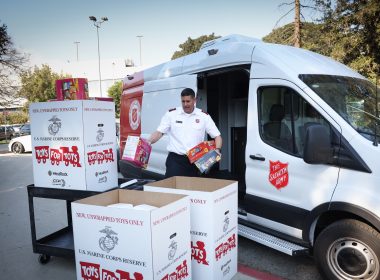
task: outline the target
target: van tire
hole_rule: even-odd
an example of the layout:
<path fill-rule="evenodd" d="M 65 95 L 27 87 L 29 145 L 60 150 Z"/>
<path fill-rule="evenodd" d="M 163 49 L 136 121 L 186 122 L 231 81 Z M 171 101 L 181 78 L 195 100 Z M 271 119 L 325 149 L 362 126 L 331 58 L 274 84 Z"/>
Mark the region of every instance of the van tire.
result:
<path fill-rule="evenodd" d="M 380 233 L 370 226 L 362 222 L 351 219 L 346 219 L 335 222 L 324 229 L 317 237 L 314 248 L 314 257 L 319 270 L 326 279 L 378 279 L 380 276 Z"/>

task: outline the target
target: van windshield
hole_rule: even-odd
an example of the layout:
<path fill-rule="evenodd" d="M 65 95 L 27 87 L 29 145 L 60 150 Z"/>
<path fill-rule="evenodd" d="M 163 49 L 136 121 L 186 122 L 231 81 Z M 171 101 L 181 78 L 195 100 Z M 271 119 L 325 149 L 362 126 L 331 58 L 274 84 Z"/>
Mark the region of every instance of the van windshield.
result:
<path fill-rule="evenodd" d="M 327 103 L 344 119 L 364 137 L 372 141 L 374 140 L 375 130 L 378 138 L 380 134 L 380 119 L 376 107 L 376 88 L 373 84 L 366 80 L 351 77 L 324 75 L 307 75 L 299 75 L 299 78 L 305 83 Z"/>

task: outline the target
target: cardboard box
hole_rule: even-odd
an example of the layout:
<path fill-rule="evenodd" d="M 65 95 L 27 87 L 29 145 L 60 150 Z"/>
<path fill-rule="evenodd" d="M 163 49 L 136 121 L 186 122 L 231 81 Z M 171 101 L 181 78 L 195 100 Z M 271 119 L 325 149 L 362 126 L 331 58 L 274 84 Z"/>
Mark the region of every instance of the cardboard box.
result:
<path fill-rule="evenodd" d="M 129 190 L 115 190 L 84 199 L 72 203 L 72 213 L 75 253 L 77 279 L 129 279 L 133 280 L 158 279 L 192 279 L 191 271 L 190 226 L 190 206 L 188 196 L 164 193 L 157 193 Z M 106 206 L 117 203 L 126 203 L 135 205 L 147 204 L 158 208 L 151 210 L 121 209 Z"/>
<path fill-rule="evenodd" d="M 64 100 L 81 100 L 88 99 L 89 97 L 88 86 L 88 82 L 86 78 L 69 78 L 67 79 L 62 79 L 56 80 L 56 94 L 57 100 L 63 101 Z"/>
<path fill-rule="evenodd" d="M 227 279 L 232 279 L 237 272 L 237 240 L 238 242 L 237 224 L 238 220 L 237 215 L 238 190 L 236 181 L 188 177 L 172 177 L 164 180 L 150 183 L 144 186 L 144 191 L 151 191 L 184 194 L 190 196 L 191 220 L 191 225 L 192 271 L 193 279 L 212 279 L 216 280 Z"/>
<path fill-rule="evenodd" d="M 63 101 L 34 103 L 30 105 L 31 134 L 32 142 L 33 173 L 35 186 L 68 189 L 103 191 L 118 186 L 115 118 L 114 103 L 110 102 L 86 100 L 76 100 L 74 101 Z"/>
<path fill-rule="evenodd" d="M 138 136 L 129 135 L 125 144 L 124 151 L 122 157 L 123 160 L 126 160 L 141 168 L 146 168 L 148 164 L 149 158 L 151 151 L 152 148 L 150 144 L 144 139 Z"/>
<path fill-rule="evenodd" d="M 211 169 L 214 164 L 220 161 L 221 157 L 221 156 L 216 150 L 212 150 L 210 151 L 204 155 L 194 163 L 198 169 L 201 173 L 206 173 Z"/>
<path fill-rule="evenodd" d="M 204 155 L 210 151 L 215 149 L 215 141 L 211 140 L 213 141 L 205 141 L 200 143 L 194 147 L 192 148 L 186 153 L 188 157 L 190 162 L 193 163 L 199 159 Z"/>

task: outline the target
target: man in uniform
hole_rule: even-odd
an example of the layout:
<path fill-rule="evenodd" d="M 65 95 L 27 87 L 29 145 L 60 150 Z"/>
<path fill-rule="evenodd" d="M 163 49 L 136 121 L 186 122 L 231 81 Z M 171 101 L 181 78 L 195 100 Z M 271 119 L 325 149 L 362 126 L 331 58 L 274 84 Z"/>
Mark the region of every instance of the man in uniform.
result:
<path fill-rule="evenodd" d="M 170 139 L 167 148 L 169 152 L 166 162 L 166 170 L 165 177 L 180 176 L 190 176 L 195 177 L 199 174 L 195 165 L 191 164 L 185 153 L 204 140 L 206 131 L 209 136 L 215 140 L 216 149 L 219 153 L 222 146 L 222 139 L 219 131 L 211 117 L 200 109 L 195 107 L 196 100 L 194 91 L 189 88 L 185 88 L 181 93 L 181 99 L 182 107 L 172 108 L 162 117 L 161 122 L 156 131 L 150 135 L 148 141 L 152 144 L 156 143 L 166 133 Z"/>

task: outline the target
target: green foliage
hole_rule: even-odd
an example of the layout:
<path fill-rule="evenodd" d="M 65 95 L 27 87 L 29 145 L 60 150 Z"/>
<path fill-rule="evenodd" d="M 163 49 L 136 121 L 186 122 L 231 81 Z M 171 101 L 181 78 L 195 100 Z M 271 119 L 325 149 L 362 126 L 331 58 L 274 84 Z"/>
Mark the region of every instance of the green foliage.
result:
<path fill-rule="evenodd" d="M 108 96 L 113 98 L 115 103 L 115 107 L 116 117 L 119 118 L 120 116 L 120 103 L 122 91 L 122 81 L 116 81 L 108 90 Z"/>
<path fill-rule="evenodd" d="M 12 41 L 11 37 L 7 34 L 7 26 L 4 24 L 0 24 L 0 105 L 5 107 L 10 106 L 16 101 L 17 97 L 17 92 L 18 86 L 16 77 L 26 68 L 27 56 L 18 52 L 15 48 Z"/>
<path fill-rule="evenodd" d="M 11 112 L 6 114 L 2 113 L 0 116 L 0 123 L 1 125 L 6 124 L 19 124 L 26 123 L 28 120 L 28 114 L 24 112 L 20 111 L 22 112 Z"/>
<path fill-rule="evenodd" d="M 48 65 L 42 65 L 41 68 L 35 66 L 33 71 L 28 71 L 22 74 L 21 75 L 21 87 L 19 91 L 19 95 L 27 99 L 29 103 L 34 102 L 42 102 L 47 101 L 51 99 L 55 99 L 56 95 L 55 86 L 55 81 L 64 77 L 56 73 L 54 73 Z"/>
<path fill-rule="evenodd" d="M 181 50 L 175 52 L 172 57 L 171 59 L 173 60 L 180 57 L 193 53 L 197 52 L 200 48 L 203 43 L 212 40 L 219 38 L 221 37 L 219 36 L 215 36 L 213 32 L 212 34 L 208 35 L 203 35 L 197 38 L 193 39 L 189 37 L 188 38 L 185 42 L 179 45 L 179 46 Z"/>
<path fill-rule="evenodd" d="M 332 9 L 331 0 L 316 0 L 315 3 L 322 10 L 323 16 L 318 23 L 302 23 L 301 27 L 302 47 L 309 50 L 328 56 L 347 65 L 373 81 L 380 71 L 380 1 L 376 0 L 337 0 L 334 8 Z M 292 45 L 294 33 L 294 27 L 292 23 L 274 30 L 269 34 L 263 38 L 264 41 L 274 43 Z"/>
<path fill-rule="evenodd" d="M 329 41 L 329 37 L 327 35 L 326 37 L 322 36 L 324 25 L 320 24 L 307 22 L 303 22 L 301 25 L 302 47 L 309 50 L 325 55 L 330 55 L 332 50 L 332 46 Z M 290 23 L 274 30 L 269 34 L 267 36 L 263 37 L 263 41 L 270 43 L 284 44 L 285 45 L 293 46 L 294 38 L 293 40 L 294 32 L 294 23 Z"/>

